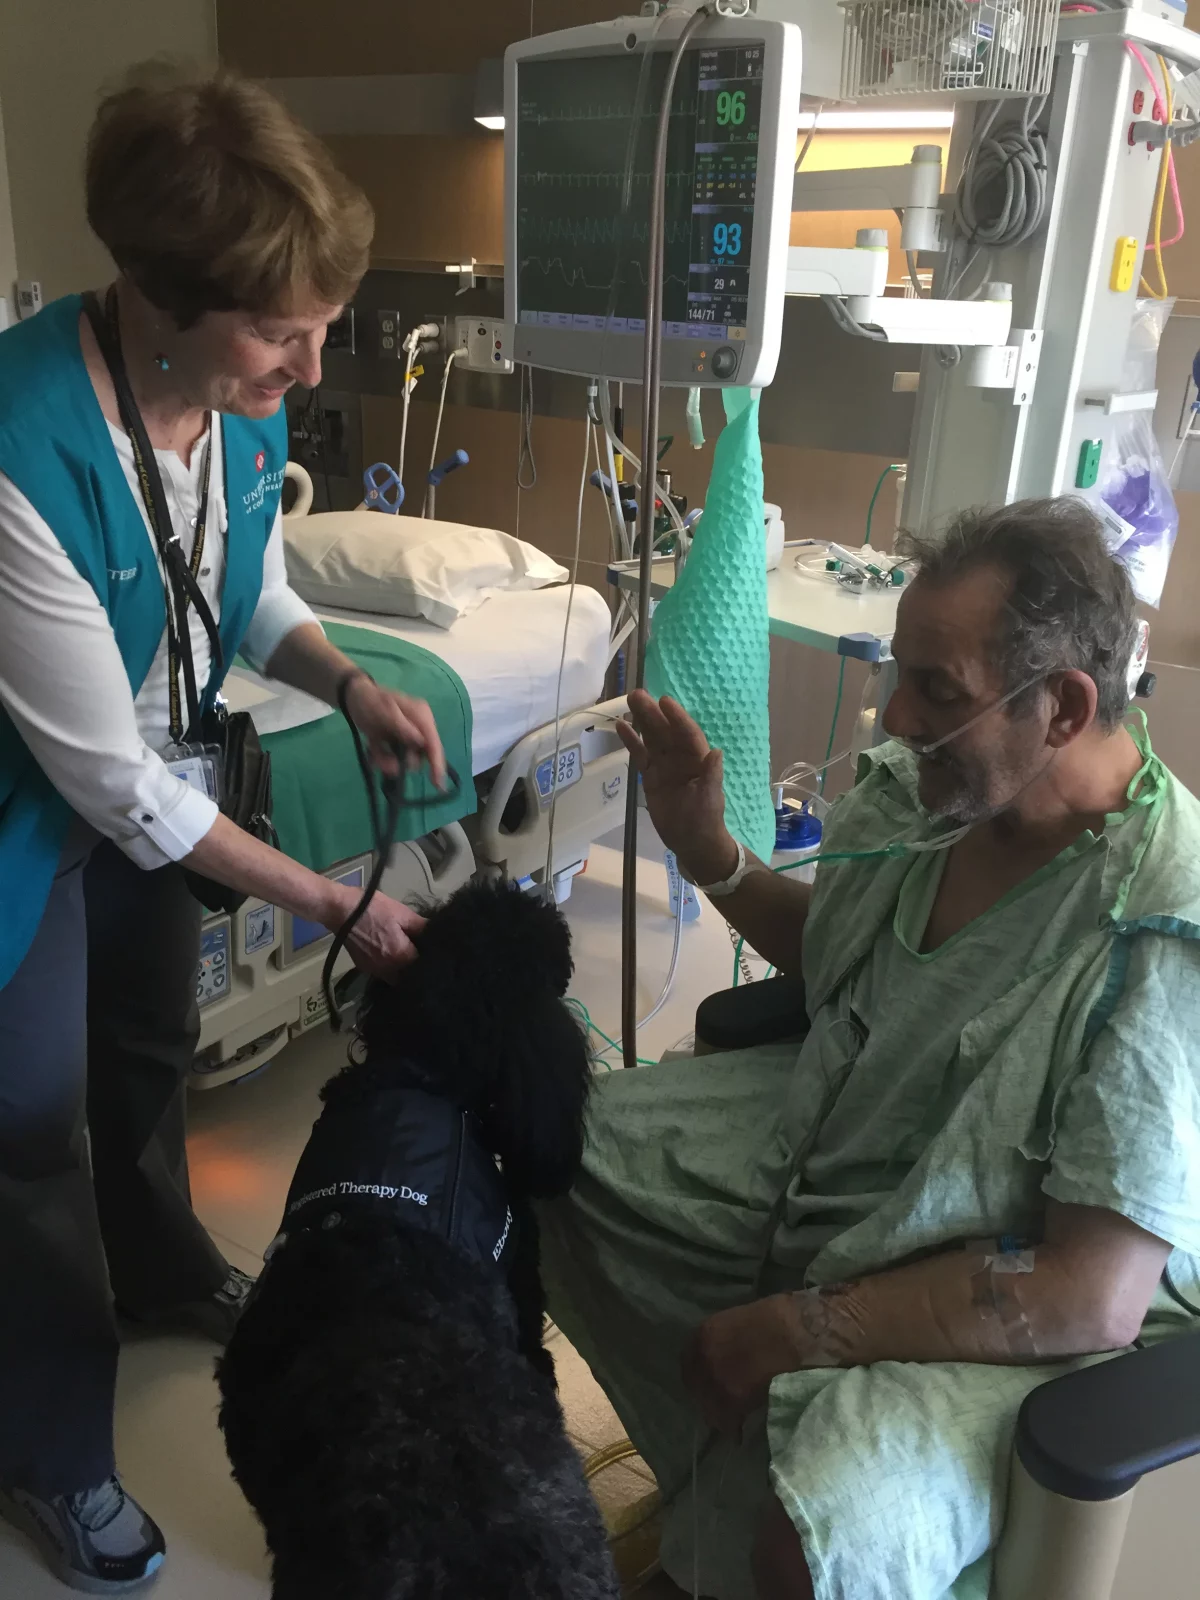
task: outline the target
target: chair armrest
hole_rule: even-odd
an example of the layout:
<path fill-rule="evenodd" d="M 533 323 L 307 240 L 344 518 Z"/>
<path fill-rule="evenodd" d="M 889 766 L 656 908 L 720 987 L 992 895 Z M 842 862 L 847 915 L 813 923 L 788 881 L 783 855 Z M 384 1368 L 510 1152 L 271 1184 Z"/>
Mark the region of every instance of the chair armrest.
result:
<path fill-rule="evenodd" d="M 803 982 L 799 978 L 781 977 L 721 991 L 706 998 L 697 1009 L 695 1028 L 698 1052 L 702 1049 L 711 1052 L 749 1048 L 803 1037 L 809 1027 Z"/>
<path fill-rule="evenodd" d="M 1035 1483 L 1055 1494 L 1076 1501 L 1114 1500 L 1132 1490 L 1143 1475 L 1200 1453 L 1200 1334 L 1187 1334 L 1066 1375 L 1029 1393 L 1018 1417 L 1016 1447 L 1019 1460 Z"/>

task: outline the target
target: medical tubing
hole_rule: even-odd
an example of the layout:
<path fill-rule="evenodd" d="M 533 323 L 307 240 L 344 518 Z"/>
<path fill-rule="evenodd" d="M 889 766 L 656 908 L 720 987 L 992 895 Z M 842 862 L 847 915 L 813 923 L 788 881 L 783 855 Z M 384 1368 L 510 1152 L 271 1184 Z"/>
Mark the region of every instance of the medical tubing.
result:
<path fill-rule="evenodd" d="M 608 393 L 608 386 L 606 381 L 602 388 L 601 415 L 606 447 L 608 471 L 609 492 L 614 508 L 619 541 L 623 559 L 629 559 L 632 554 L 628 526 L 625 520 L 624 509 L 620 498 L 612 434 L 606 420 L 606 404 Z"/>
<path fill-rule="evenodd" d="M 538 476 L 532 441 L 533 409 L 533 368 L 524 363 L 520 369 L 519 392 L 520 435 L 516 480 L 518 491 L 527 491 L 536 487 Z M 525 476 L 526 463 L 528 467 L 528 481 Z"/>
<path fill-rule="evenodd" d="M 649 624 L 657 473 L 655 469 L 659 419 L 666 169 L 672 95 L 684 52 L 692 35 L 709 20 L 709 6 L 704 6 L 685 21 L 667 67 L 657 125 L 648 232 L 648 289 L 645 325 L 642 407 L 642 458 L 646 466 L 641 475 L 639 505 L 639 560 L 638 628 L 634 670 L 634 687 L 643 688 Z M 632 769 L 627 787 L 623 858 L 622 907 L 622 1038 L 624 1067 L 636 1067 L 636 932 L 638 789 Z"/>
<path fill-rule="evenodd" d="M 451 370 L 459 352 L 450 350 L 445 361 L 430 458 L 429 471 L 433 471 L 437 464 L 437 457 L 448 385 Z M 432 491 L 432 485 L 427 487 L 421 514 L 422 518 L 427 517 Z"/>
<path fill-rule="evenodd" d="M 846 657 L 841 656 L 836 695 L 823 767 L 821 774 L 821 788 L 823 792 L 825 774 L 831 762 L 838 720 L 841 708 L 845 681 Z"/>
<path fill-rule="evenodd" d="M 901 470 L 900 465 L 894 463 L 886 466 L 880 474 L 871 497 L 867 513 L 864 540 L 864 546 L 870 546 L 871 527 L 876 502 L 885 482 L 890 475 Z"/>
<path fill-rule="evenodd" d="M 813 119 L 795 163 L 794 171 L 798 172 L 803 165 L 817 132 L 819 118 L 824 109 L 825 103 L 819 102 L 813 113 Z"/>
<path fill-rule="evenodd" d="M 610 453 L 616 448 L 641 480 L 641 460 L 631 452 L 616 434 L 609 411 L 602 399 L 600 410 L 601 419 L 609 441 Z M 688 537 L 689 531 L 683 518 L 661 484 L 656 484 L 658 498 L 662 500 L 663 508 L 679 534 Z M 615 462 L 610 476 L 615 486 Z M 664 538 L 670 535 L 665 533 Z"/>
<path fill-rule="evenodd" d="M 556 689 L 555 714 L 555 744 L 551 772 L 551 791 L 549 809 L 547 854 L 543 890 L 543 898 L 550 904 L 554 896 L 553 856 L 556 811 L 558 796 L 558 765 L 561 749 L 561 697 L 573 604 L 577 587 L 581 542 L 583 507 L 588 481 L 588 466 L 592 443 L 592 430 L 590 416 L 585 413 L 585 441 L 577 510 L 576 532 Z"/>

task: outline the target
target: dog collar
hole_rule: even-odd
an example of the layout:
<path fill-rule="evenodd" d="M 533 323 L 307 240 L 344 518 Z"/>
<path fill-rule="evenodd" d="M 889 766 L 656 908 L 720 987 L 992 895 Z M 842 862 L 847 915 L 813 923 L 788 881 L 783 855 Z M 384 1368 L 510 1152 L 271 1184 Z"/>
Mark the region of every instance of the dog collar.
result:
<path fill-rule="evenodd" d="M 433 1233 L 481 1264 L 504 1272 L 513 1240 L 513 1219 L 504 1182 L 495 1160 L 482 1141 L 476 1119 L 451 1102 L 419 1088 L 406 1086 L 328 1105 L 316 1122 L 289 1189 L 280 1229 L 267 1254 L 267 1258 L 297 1233 L 337 1226 L 342 1217 L 366 1209 L 388 1208 L 402 1225 Z"/>

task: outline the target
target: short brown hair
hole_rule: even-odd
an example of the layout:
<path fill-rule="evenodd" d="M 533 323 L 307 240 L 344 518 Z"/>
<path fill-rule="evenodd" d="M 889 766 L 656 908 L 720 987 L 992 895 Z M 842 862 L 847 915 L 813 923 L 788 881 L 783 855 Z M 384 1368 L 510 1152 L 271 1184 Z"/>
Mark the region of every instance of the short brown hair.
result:
<path fill-rule="evenodd" d="M 103 99 L 89 136 L 86 169 L 87 220 L 116 263 L 152 303 L 186 328 L 210 309 L 286 313 L 301 295 L 332 306 L 351 299 L 367 266 L 375 219 L 365 195 L 336 168 L 328 151 L 267 90 L 226 69 L 193 74 L 158 62 L 135 69 L 120 89 Z"/>
<path fill-rule="evenodd" d="M 1079 670 L 1091 677 L 1098 691 L 1097 722 L 1108 731 L 1119 725 L 1129 704 L 1128 673 L 1138 634 L 1134 597 L 1127 568 L 1110 553 L 1095 513 L 1078 497 L 1067 495 L 1052 499 L 1029 499 L 994 509 L 965 511 L 955 518 L 943 534 L 925 537 L 904 532 L 897 541 L 897 552 L 919 563 L 918 579 L 940 587 L 982 567 L 994 567 L 1010 581 L 997 638 L 992 643 L 1006 690 L 1013 690 L 1060 669 Z M 1036 686 L 1013 700 L 1016 713 L 1038 692 Z"/>

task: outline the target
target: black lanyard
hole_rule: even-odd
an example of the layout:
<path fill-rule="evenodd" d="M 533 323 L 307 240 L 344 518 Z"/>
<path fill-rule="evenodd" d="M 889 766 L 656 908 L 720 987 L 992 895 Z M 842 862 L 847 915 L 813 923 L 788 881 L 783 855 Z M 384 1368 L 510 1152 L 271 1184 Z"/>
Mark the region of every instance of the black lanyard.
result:
<path fill-rule="evenodd" d="M 168 669 L 169 715 L 170 738 L 177 745 L 185 740 L 179 681 L 181 664 L 188 711 L 187 742 L 199 735 L 201 716 L 187 614 L 190 600 L 210 640 L 213 678 L 218 678 L 223 669 L 223 654 L 216 622 L 197 580 L 204 551 L 208 509 L 215 414 L 210 414 L 209 434 L 191 563 L 185 560 L 178 535 L 174 532 L 158 465 L 130 386 L 120 344 L 115 295 L 111 289 L 103 312 L 94 293 L 84 295 L 84 307 L 113 382 L 119 413 L 130 440 L 140 491 L 164 572 Z"/>

